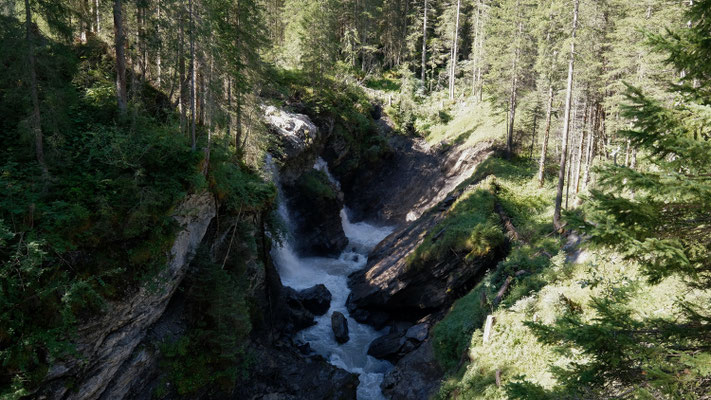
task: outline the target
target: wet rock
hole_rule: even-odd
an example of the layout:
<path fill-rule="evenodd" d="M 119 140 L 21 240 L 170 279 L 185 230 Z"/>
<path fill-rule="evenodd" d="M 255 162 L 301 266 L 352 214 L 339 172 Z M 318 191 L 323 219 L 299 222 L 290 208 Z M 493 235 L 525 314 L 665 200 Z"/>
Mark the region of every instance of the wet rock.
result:
<path fill-rule="evenodd" d="M 390 320 L 390 316 L 387 313 L 375 311 L 375 312 L 370 313 L 367 319 L 369 322 L 376 330 L 380 330 L 384 328 Z"/>
<path fill-rule="evenodd" d="M 412 339 L 418 342 L 424 341 L 428 337 L 429 327 L 427 323 L 421 323 L 423 324 L 418 324 L 411 327 L 406 331 L 405 338 Z"/>
<path fill-rule="evenodd" d="M 406 321 L 393 321 L 390 326 L 390 332 L 393 333 L 395 332 L 400 334 L 404 336 L 405 332 L 411 327 L 413 326 L 413 323 Z"/>
<path fill-rule="evenodd" d="M 430 341 L 424 343 L 415 350 L 406 355 L 396 363 L 395 367 L 385 375 L 381 388 L 385 397 L 394 400 L 430 399 L 437 392 L 443 375 L 443 371 L 435 359 L 433 350 Z"/>
<path fill-rule="evenodd" d="M 315 315 L 319 316 L 325 314 L 330 307 L 332 296 L 324 284 L 319 284 L 309 288 L 298 292 L 298 297 L 305 308 Z"/>
<path fill-rule="evenodd" d="M 282 302 L 286 307 L 278 307 L 277 318 L 279 322 L 279 330 L 286 333 L 294 333 L 311 326 L 315 324 L 314 315 L 303 303 L 300 293 L 289 287 L 283 287 L 281 290 L 281 296 L 277 299 L 277 303 Z"/>
<path fill-rule="evenodd" d="M 399 224 L 415 220 L 447 197 L 449 193 L 472 174 L 480 162 L 493 153 L 492 144 L 488 142 L 483 142 L 473 147 L 457 146 L 442 154 L 437 146 L 429 144 L 423 139 L 417 139 L 400 135 L 390 135 L 387 139 L 387 144 L 391 151 L 387 153 L 387 157 L 381 157 L 377 166 L 367 165 L 359 166 L 357 170 L 347 175 L 338 176 L 344 191 L 348 207 L 355 220 L 374 218 L 391 223 Z M 330 141 L 327 145 L 325 157 L 337 172 L 346 168 L 336 168 L 340 163 L 345 164 L 349 161 L 347 152 L 341 151 Z"/>
<path fill-rule="evenodd" d="M 320 357 L 305 357 L 296 349 L 277 349 L 260 346 L 253 346 L 252 351 L 257 361 L 244 382 L 238 382 L 233 393 L 230 398 L 235 400 L 254 399 L 287 399 L 291 400 L 312 399 L 337 400 L 355 400 L 357 388 L 359 381 L 357 374 L 353 374 L 332 365 Z"/>
<path fill-rule="evenodd" d="M 379 337 L 372 341 L 368 349 L 368 354 L 376 358 L 390 360 L 394 360 L 398 358 L 398 354 L 405 341 L 402 332 L 392 332 Z"/>
<path fill-rule="evenodd" d="M 337 342 L 341 344 L 346 343 L 349 339 L 348 325 L 346 317 L 340 312 L 336 311 L 331 316 L 332 329 Z"/>
<path fill-rule="evenodd" d="M 294 243 L 294 250 L 302 256 L 338 256 L 347 245 L 348 241 L 343 230 L 340 213 L 343 208 L 343 198 L 339 188 L 331 182 L 324 172 L 314 169 L 310 169 L 303 174 L 293 183 L 287 183 L 282 186 L 290 212 L 289 217 L 294 229 L 294 237 L 299 239 Z"/>

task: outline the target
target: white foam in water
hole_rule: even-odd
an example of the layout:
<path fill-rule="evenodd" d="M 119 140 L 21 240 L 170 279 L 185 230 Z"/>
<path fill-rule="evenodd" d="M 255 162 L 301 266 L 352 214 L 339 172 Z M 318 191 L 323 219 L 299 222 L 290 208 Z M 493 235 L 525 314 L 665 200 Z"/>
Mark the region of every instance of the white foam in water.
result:
<path fill-rule="evenodd" d="M 331 364 L 351 372 L 360 374 L 360 383 L 357 394 L 358 400 L 384 400 L 380 387 L 385 372 L 392 367 L 390 363 L 367 355 L 367 350 L 371 341 L 382 334 L 369 326 L 358 323 L 350 316 L 346 308 L 346 301 L 350 291 L 347 284 L 347 276 L 354 271 L 361 269 L 366 265 L 368 252 L 388 235 L 392 232 L 392 228 L 374 226 L 363 222 L 352 223 L 345 208 L 341 212 L 341 218 L 344 231 L 350 243 L 343 253 L 337 258 L 318 257 L 300 258 L 294 252 L 287 240 L 280 246 L 275 246 L 272 251 L 272 256 L 284 284 L 298 290 L 308 288 L 318 284 L 324 284 L 332 294 L 331 307 L 325 315 L 316 318 L 317 324 L 297 334 L 297 338 L 310 343 L 312 349 L 326 358 Z M 337 344 L 331 328 L 331 315 L 336 310 L 347 316 L 350 340 L 344 344 Z M 338 183 L 329 173 L 325 162 L 319 158 L 314 167 L 325 172 L 333 182 Z M 288 223 L 288 211 L 282 200 L 279 210 L 281 217 Z"/>

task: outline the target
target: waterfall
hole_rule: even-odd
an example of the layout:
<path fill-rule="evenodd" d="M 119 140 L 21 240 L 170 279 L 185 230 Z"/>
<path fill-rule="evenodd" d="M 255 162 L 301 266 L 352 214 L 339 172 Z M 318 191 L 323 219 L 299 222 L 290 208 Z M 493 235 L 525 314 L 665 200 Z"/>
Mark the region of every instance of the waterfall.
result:
<path fill-rule="evenodd" d="M 348 245 L 338 258 L 324 257 L 311 257 L 301 258 L 294 253 L 290 239 L 272 249 L 272 257 L 284 284 L 298 290 L 308 288 L 318 284 L 324 284 L 333 295 L 329 311 L 322 316 L 316 317 L 316 325 L 301 331 L 297 335 L 297 339 L 310 343 L 311 348 L 334 365 L 347 371 L 360 374 L 360 383 L 357 394 L 359 400 L 377 400 L 384 399 L 380 387 L 384 374 L 393 366 L 389 362 L 373 358 L 367 354 L 368 346 L 372 340 L 384 334 L 367 325 L 361 324 L 351 318 L 345 305 L 350 291 L 346 281 L 349 274 L 365 267 L 369 251 L 393 231 L 391 227 L 379 227 L 363 222 L 354 223 L 349 220 L 348 211 L 345 207 L 340 213 L 343 229 L 349 241 Z M 331 315 L 336 310 L 347 316 L 350 339 L 346 344 L 338 344 L 334 337 L 331 326 Z M 329 172 L 325 161 L 319 158 L 313 168 L 323 171 L 336 186 L 340 187 L 339 183 Z M 289 212 L 284 200 L 280 199 L 279 213 L 289 227 Z"/>

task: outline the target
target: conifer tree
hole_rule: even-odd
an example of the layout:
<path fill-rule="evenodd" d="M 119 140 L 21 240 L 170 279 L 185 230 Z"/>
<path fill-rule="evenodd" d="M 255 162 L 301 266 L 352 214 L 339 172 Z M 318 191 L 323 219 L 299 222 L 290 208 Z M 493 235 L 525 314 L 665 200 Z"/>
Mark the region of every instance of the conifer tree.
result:
<path fill-rule="evenodd" d="M 665 97 L 655 98 L 641 89 L 629 86 L 621 115 L 634 122 L 632 127 L 618 132 L 622 138 L 638 149 L 647 167 L 636 170 L 630 166 L 609 165 L 600 170 L 599 185 L 585 208 L 584 221 L 573 221 L 589 235 L 593 244 L 616 249 L 626 261 L 638 263 L 652 285 L 672 276 L 682 279 L 689 288 L 708 292 L 711 288 L 711 221 L 708 211 L 711 207 L 711 84 L 711 13 L 711 0 L 694 2 L 688 10 L 689 27 L 661 35 L 649 35 L 654 48 L 667 56 L 666 61 L 679 73 L 684 72 L 680 83 L 673 74 L 660 84 L 668 90 Z M 586 360 L 555 371 L 561 385 L 550 391 L 528 382 L 520 382 L 510 385 L 509 394 L 516 398 L 591 398 L 703 398 L 711 386 L 711 350 L 711 315 L 707 304 L 682 295 L 677 305 L 680 312 L 673 320 L 638 315 L 627 301 L 634 284 L 611 291 L 608 297 L 592 299 L 597 316 L 588 321 L 578 314 L 568 313 L 551 326 L 534 323 L 530 325 L 543 342 L 581 351 Z"/>

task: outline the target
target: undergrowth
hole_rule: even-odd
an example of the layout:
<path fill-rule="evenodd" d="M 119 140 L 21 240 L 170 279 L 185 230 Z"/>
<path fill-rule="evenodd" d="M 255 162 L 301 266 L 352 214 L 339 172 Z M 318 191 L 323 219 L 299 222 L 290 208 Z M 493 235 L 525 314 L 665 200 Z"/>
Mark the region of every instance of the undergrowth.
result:
<path fill-rule="evenodd" d="M 76 327 L 92 315 L 106 311 L 111 301 L 121 299 L 135 291 L 138 286 L 151 283 L 166 264 L 168 252 L 178 227 L 172 216 L 174 208 L 187 194 L 211 189 L 231 212 L 268 209 L 274 201 L 276 189 L 230 155 L 225 143 L 214 143 L 208 178 L 202 174 L 203 151 L 191 151 L 187 136 L 179 134 L 178 119 L 165 95 L 145 84 L 129 89 L 135 95 L 126 116 L 119 115 L 116 104 L 113 64 L 107 45 L 93 38 L 85 45 L 65 45 L 45 38 L 37 56 L 48 61 L 38 64 L 46 156 L 50 179 L 45 180 L 35 159 L 28 124 L 29 95 L 23 85 L 17 86 L 18 77 L 23 77 L 24 59 L 11 49 L 24 47 L 22 26 L 15 19 L 4 19 L 0 29 L 0 46 L 3 50 L 5 71 L 0 77 L 0 111 L 4 117 L 0 123 L 0 136 L 4 143 L 0 166 L 0 396 L 11 399 L 25 396 L 44 379 L 50 365 L 65 356 L 76 356 L 72 343 Z M 201 128 L 200 147 L 207 145 Z"/>

